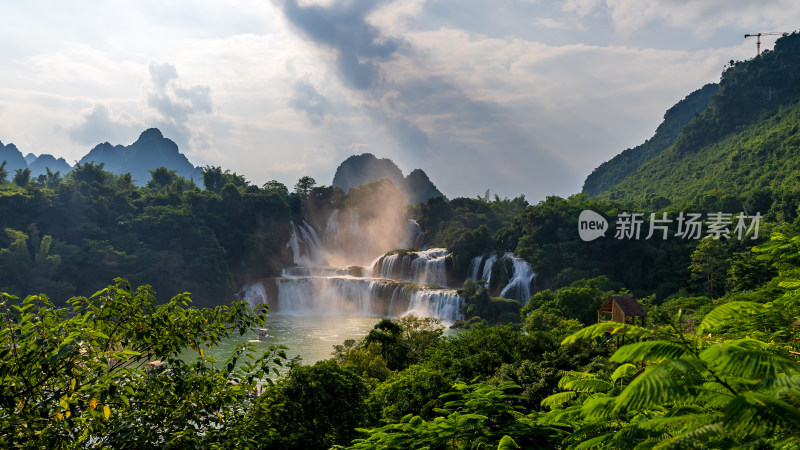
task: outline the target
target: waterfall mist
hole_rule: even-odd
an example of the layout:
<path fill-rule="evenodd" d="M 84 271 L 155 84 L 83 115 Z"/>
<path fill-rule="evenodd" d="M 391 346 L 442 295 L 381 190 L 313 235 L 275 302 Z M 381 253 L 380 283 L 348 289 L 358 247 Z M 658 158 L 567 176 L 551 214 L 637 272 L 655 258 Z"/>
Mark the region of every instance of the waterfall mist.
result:
<path fill-rule="evenodd" d="M 386 179 L 351 190 L 346 199 L 346 209 L 332 211 L 325 224 L 325 239 L 324 258 L 328 264 L 339 267 L 358 266 L 368 266 L 377 256 L 394 249 L 409 247 L 409 213 L 406 195 L 397 188 L 391 181 Z M 412 239 L 419 241 L 419 236 L 415 235 Z"/>

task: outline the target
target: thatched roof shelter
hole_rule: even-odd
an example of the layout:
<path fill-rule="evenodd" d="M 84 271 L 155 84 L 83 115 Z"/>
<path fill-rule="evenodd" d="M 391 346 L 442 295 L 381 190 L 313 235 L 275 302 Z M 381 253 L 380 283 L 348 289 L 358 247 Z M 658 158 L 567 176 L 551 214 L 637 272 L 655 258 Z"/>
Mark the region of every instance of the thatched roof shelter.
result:
<path fill-rule="evenodd" d="M 636 317 L 640 318 L 640 326 L 644 327 L 646 324 L 646 313 L 642 305 L 638 303 L 634 297 L 628 296 L 613 296 L 608 298 L 606 302 L 598 309 L 598 323 L 605 322 L 609 322 L 628 323 L 636 325 Z"/>

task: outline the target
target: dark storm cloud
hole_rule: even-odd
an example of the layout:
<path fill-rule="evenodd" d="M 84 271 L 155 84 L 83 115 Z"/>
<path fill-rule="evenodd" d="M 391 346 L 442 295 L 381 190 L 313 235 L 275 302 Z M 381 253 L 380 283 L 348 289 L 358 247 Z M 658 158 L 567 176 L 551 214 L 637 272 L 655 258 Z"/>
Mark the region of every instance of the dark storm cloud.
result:
<path fill-rule="evenodd" d="M 336 63 L 338 71 L 344 82 L 354 89 L 368 89 L 378 81 L 380 76 L 378 63 L 391 57 L 399 48 L 401 41 L 382 37 L 378 29 L 366 22 L 365 17 L 383 2 L 374 0 L 358 0 L 338 2 L 328 7 L 318 5 L 300 6 L 296 0 L 283 0 L 282 7 L 286 18 L 314 42 L 337 52 Z"/>
<path fill-rule="evenodd" d="M 296 110 L 305 113 L 313 125 L 320 125 L 323 121 L 329 105 L 327 99 L 322 95 L 309 83 L 305 81 L 297 81 L 293 87 L 291 96 L 289 100 L 289 105 Z"/>

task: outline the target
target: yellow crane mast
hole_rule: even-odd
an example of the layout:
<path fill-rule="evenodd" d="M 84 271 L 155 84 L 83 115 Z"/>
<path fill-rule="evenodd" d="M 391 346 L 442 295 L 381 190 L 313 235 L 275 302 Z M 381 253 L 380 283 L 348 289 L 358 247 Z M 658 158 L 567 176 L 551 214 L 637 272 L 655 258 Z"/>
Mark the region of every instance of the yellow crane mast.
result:
<path fill-rule="evenodd" d="M 760 47 L 761 43 L 760 38 L 763 34 L 763 36 L 770 35 L 778 35 L 785 36 L 789 34 L 790 33 L 784 32 L 759 32 L 761 33 L 751 34 L 745 34 L 744 36 L 745 38 L 752 37 L 757 37 L 757 56 L 760 55 Z"/>

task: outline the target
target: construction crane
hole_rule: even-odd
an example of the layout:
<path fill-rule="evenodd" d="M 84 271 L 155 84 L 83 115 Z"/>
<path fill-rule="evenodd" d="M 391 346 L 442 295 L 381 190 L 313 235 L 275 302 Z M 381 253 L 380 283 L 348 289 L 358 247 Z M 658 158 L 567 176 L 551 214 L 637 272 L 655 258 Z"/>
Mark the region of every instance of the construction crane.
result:
<path fill-rule="evenodd" d="M 744 36 L 745 38 L 752 37 L 757 37 L 757 56 L 760 55 L 760 49 L 761 43 L 760 38 L 763 34 L 763 36 L 772 35 L 776 35 L 785 36 L 789 34 L 788 32 L 762 32 L 764 33 L 749 34 L 745 34 Z"/>

